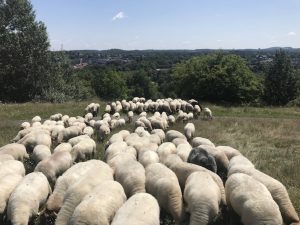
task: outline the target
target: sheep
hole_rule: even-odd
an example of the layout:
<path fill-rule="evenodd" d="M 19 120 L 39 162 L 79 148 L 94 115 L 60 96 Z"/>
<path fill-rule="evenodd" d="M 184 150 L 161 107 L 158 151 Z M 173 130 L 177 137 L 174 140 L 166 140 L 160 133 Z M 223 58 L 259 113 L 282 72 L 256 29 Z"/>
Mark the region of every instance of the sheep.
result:
<path fill-rule="evenodd" d="M 65 129 L 64 125 L 54 125 L 53 129 L 51 131 L 51 136 L 52 140 L 57 140 L 59 133 L 61 130 Z"/>
<path fill-rule="evenodd" d="M 124 224 L 133 225 L 160 225 L 159 217 L 160 211 L 158 203 L 156 199 L 152 195 L 145 193 L 138 193 L 133 196 L 126 201 L 117 212 L 113 219 L 111 225 L 126 225 Z"/>
<path fill-rule="evenodd" d="M 62 114 L 58 113 L 50 116 L 50 120 L 57 121 L 61 120 L 62 118 Z"/>
<path fill-rule="evenodd" d="M 176 138 L 172 140 L 172 143 L 175 144 L 176 147 L 181 144 L 189 144 L 189 143 L 186 139 L 180 138 Z"/>
<path fill-rule="evenodd" d="M 165 132 L 161 129 L 153 129 L 151 132 L 151 134 L 157 134 L 160 138 L 162 143 L 165 139 Z"/>
<path fill-rule="evenodd" d="M 58 152 L 64 151 L 71 152 L 72 148 L 72 145 L 69 143 L 62 143 L 57 146 L 56 147 L 53 151 L 53 153 Z"/>
<path fill-rule="evenodd" d="M 117 112 L 112 115 L 112 119 L 116 119 L 116 120 L 120 119 L 120 114 Z"/>
<path fill-rule="evenodd" d="M 0 178 L 9 174 L 18 174 L 22 176 L 26 175 L 25 174 L 25 169 L 23 163 L 20 162 L 16 160 L 7 160 L 9 161 L 5 161 L 1 163 L 0 164 Z"/>
<path fill-rule="evenodd" d="M 128 122 L 131 123 L 133 121 L 133 117 L 134 115 L 132 111 L 129 111 L 127 114 L 128 118 Z"/>
<path fill-rule="evenodd" d="M 83 133 L 84 135 L 88 135 L 89 137 L 93 137 L 92 136 L 94 133 L 94 131 L 92 127 L 88 126 L 87 127 L 83 129 Z"/>
<path fill-rule="evenodd" d="M 34 170 L 36 172 L 42 172 L 47 178 L 50 184 L 53 185 L 55 184 L 57 177 L 64 173 L 66 170 L 72 166 L 73 162 L 70 152 L 62 151 L 60 152 L 56 152 L 54 153 L 49 157 L 38 163 Z"/>
<path fill-rule="evenodd" d="M 181 190 L 179 185 L 178 180 L 174 172 L 161 163 L 156 163 L 149 165 L 146 169 L 146 187 L 147 193 L 152 194 L 157 200 L 161 208 L 162 208 L 171 214 L 173 218 L 178 223 L 183 220 L 184 216 L 184 212 L 183 201 Z"/>
<path fill-rule="evenodd" d="M 111 144 L 115 142 L 122 141 L 123 141 L 123 137 L 122 134 L 118 133 L 114 134 L 110 137 L 110 138 L 108 142 L 108 144 Z"/>
<path fill-rule="evenodd" d="M 83 161 L 87 159 L 91 159 L 94 158 L 96 151 L 96 144 L 94 140 L 92 139 L 85 139 L 74 145 L 71 151 L 72 159 L 74 162 Z"/>
<path fill-rule="evenodd" d="M 177 150 L 176 148 L 177 155 L 183 160 L 181 161 L 187 162 L 187 160 L 192 149 L 191 145 L 187 143 L 185 143 L 177 145 Z M 175 140 L 174 138 L 173 142 Z"/>
<path fill-rule="evenodd" d="M 127 130 L 122 130 L 118 132 L 122 137 L 124 141 L 125 139 L 125 138 L 129 136 L 130 134 L 131 133 Z"/>
<path fill-rule="evenodd" d="M 27 151 L 30 152 L 31 152 L 36 145 L 42 144 L 48 146 L 50 149 L 52 142 L 51 137 L 49 134 L 49 132 L 30 132 L 30 133 L 26 135 L 16 143 L 22 144 L 25 146 Z"/>
<path fill-rule="evenodd" d="M 55 184 L 54 190 L 52 194 L 50 196 L 47 201 L 47 205 L 46 206 L 48 211 L 51 211 L 58 212 L 61 207 L 63 203 L 64 196 L 68 189 L 70 187 L 87 174 L 88 174 L 90 170 L 96 171 L 100 171 L 103 167 L 103 162 L 98 160 L 90 160 L 86 162 L 81 162 L 76 164 L 70 168 L 58 178 L 56 183 Z"/>
<path fill-rule="evenodd" d="M 0 155 L 5 154 L 11 155 L 14 159 L 21 161 L 25 160 L 24 159 L 24 158 L 29 159 L 29 155 L 27 154 L 25 146 L 22 144 L 14 143 L 9 144 L 5 145 L 0 148 Z"/>
<path fill-rule="evenodd" d="M 4 212 L 6 208 L 9 197 L 14 189 L 19 183 L 22 180 L 23 176 L 19 174 L 15 174 L 11 173 L 13 174 L 8 174 L 0 178 L 0 184 L 1 188 L 0 193 L 0 214 L 1 216 Z"/>
<path fill-rule="evenodd" d="M 144 167 L 145 168 L 149 165 L 154 163 L 158 163 L 159 162 L 159 158 L 157 153 L 153 151 L 149 150 L 145 151 L 141 151 L 138 156 L 138 160 Z"/>
<path fill-rule="evenodd" d="M 201 112 L 201 109 L 199 105 L 195 105 L 194 108 L 194 114 L 196 119 L 197 119 Z"/>
<path fill-rule="evenodd" d="M 59 132 L 58 137 L 57 139 L 58 143 L 63 143 L 61 142 L 67 141 L 72 138 L 78 136 L 82 134 L 82 129 L 80 127 L 76 126 L 70 126 L 72 127 L 68 127 Z"/>
<path fill-rule="evenodd" d="M 218 174 L 223 176 L 224 174 L 228 175 L 227 174 L 228 169 L 229 161 L 227 157 L 224 152 L 219 149 L 216 149 L 215 147 L 208 145 L 201 145 L 197 147 L 194 148 L 196 149 L 200 149 L 204 150 L 213 156 L 216 162 L 217 166 L 217 170 Z"/>
<path fill-rule="evenodd" d="M 70 220 L 70 225 L 83 224 L 93 224 L 110 225 L 113 218 L 118 209 L 124 204 L 127 198 L 122 187 L 118 182 L 112 181 L 105 181 L 97 186 L 88 194 L 84 197 L 80 204 L 76 207 L 72 216 Z M 91 208 L 93 210 L 87 210 Z"/>
<path fill-rule="evenodd" d="M 229 160 L 235 156 L 240 155 L 242 154 L 237 150 L 231 147 L 227 146 L 217 146 L 216 148 L 219 150 L 223 151 L 227 157 L 228 159 Z"/>
<path fill-rule="evenodd" d="M 168 118 L 168 123 L 171 125 L 175 124 L 176 120 L 174 116 L 173 115 L 169 115 Z"/>
<path fill-rule="evenodd" d="M 10 220 L 12 225 L 18 225 L 22 224 L 23 225 L 28 224 L 29 220 L 34 217 L 38 215 L 38 211 L 41 206 L 44 205 L 48 196 L 51 192 L 51 188 L 48 182 L 46 176 L 39 172 L 34 172 L 25 176 L 21 181 L 16 187 L 9 198 L 7 206 L 7 217 L 9 222 Z"/>
<path fill-rule="evenodd" d="M 174 130 L 169 130 L 166 134 L 166 141 L 171 142 L 173 139 L 178 138 L 186 139 L 185 134 L 184 136 L 181 132 Z"/>
<path fill-rule="evenodd" d="M 110 145 L 109 145 L 104 154 L 104 161 L 108 162 L 119 153 L 123 151 L 125 151 L 125 150 L 128 146 L 126 142 L 122 141 L 119 141 L 115 142 Z"/>
<path fill-rule="evenodd" d="M 203 118 L 211 120 L 213 119 L 212 112 L 209 108 L 205 107 L 203 110 Z"/>
<path fill-rule="evenodd" d="M 152 134 L 149 136 L 148 137 L 150 141 L 151 142 L 156 144 L 159 145 L 162 143 L 160 136 L 157 134 Z"/>
<path fill-rule="evenodd" d="M 194 139 L 193 137 L 192 143 L 192 147 L 196 147 L 200 145 L 210 145 L 214 147 L 216 146 L 208 139 L 200 137 L 195 137 Z"/>
<path fill-rule="evenodd" d="M 152 126 L 150 121 L 145 117 L 140 117 L 138 120 L 142 122 L 143 122 L 149 132 L 150 131 L 152 130 Z"/>
<path fill-rule="evenodd" d="M 295 225 L 300 223 L 299 218 L 295 209 L 292 204 L 287 191 L 285 187 L 282 183 L 268 175 L 256 169 L 252 163 L 244 157 L 240 155 L 241 156 L 236 156 L 231 159 L 228 167 L 229 169 L 228 173 L 228 177 L 229 177 L 236 173 L 241 173 L 246 174 L 250 176 L 256 180 L 262 183 L 268 189 L 277 205 L 278 205 L 283 219 L 286 224 L 295 224 Z M 238 162 L 243 162 L 241 163 Z"/>
<path fill-rule="evenodd" d="M 166 130 L 168 126 L 161 118 L 156 118 L 150 117 L 149 120 L 151 123 L 152 128 L 155 129 L 159 129 Z"/>
<path fill-rule="evenodd" d="M 174 154 L 168 156 L 164 163 L 164 164 L 172 170 L 176 175 L 179 181 L 182 190 L 184 190 L 186 181 L 188 177 L 191 173 L 199 171 L 203 171 L 209 173 L 220 189 L 222 198 L 221 199 L 222 204 L 226 205 L 225 192 L 222 180 L 221 179 L 218 175 L 207 169 L 203 167 L 196 165 L 188 163 L 182 161 L 178 155 Z"/>
<path fill-rule="evenodd" d="M 116 165 L 115 172 L 115 180 L 119 182 L 123 187 L 127 197 L 129 198 L 131 196 L 137 193 L 145 192 L 145 170 L 143 166 L 138 162 L 135 160 L 125 160 Z"/>
<path fill-rule="evenodd" d="M 195 127 L 193 123 L 187 123 L 185 127 L 184 128 L 184 133 L 187 139 L 190 140 L 191 140 L 195 133 Z"/>
<path fill-rule="evenodd" d="M 68 140 L 68 143 L 71 144 L 72 147 L 77 144 L 81 141 L 86 139 L 90 139 L 91 138 L 87 135 L 79 135 L 81 136 L 77 136 L 72 138 Z"/>
<path fill-rule="evenodd" d="M 31 126 L 30 123 L 25 121 L 26 122 L 23 122 L 20 126 L 20 130 L 26 129 L 30 127 Z"/>
<path fill-rule="evenodd" d="M 136 120 L 134 124 L 136 128 L 139 127 L 140 127 L 146 128 L 146 126 L 142 121 L 138 120 L 137 121 Z"/>
<path fill-rule="evenodd" d="M 68 189 L 65 195 L 64 199 L 63 204 L 57 216 L 56 220 L 55 225 L 65 225 L 69 224 L 70 220 L 75 209 L 77 207 L 87 194 L 88 194 L 98 185 L 105 181 L 113 180 L 113 171 L 106 163 L 99 161 L 101 164 L 101 168 L 97 169 L 98 170 L 91 169 L 75 183 L 70 187 Z"/>
<path fill-rule="evenodd" d="M 100 141 L 102 141 L 109 135 L 111 131 L 110 132 L 110 127 L 107 125 L 101 125 L 99 129 L 99 137 Z"/>
<path fill-rule="evenodd" d="M 191 215 L 189 224 L 192 225 L 202 224 L 204 225 L 212 223 L 217 216 L 220 210 L 219 206 L 221 201 L 221 193 L 220 189 L 216 183 L 207 172 L 198 171 L 200 172 L 195 172 L 189 175 L 186 181 L 184 192 L 184 199 L 187 204 L 187 208 Z"/>
<path fill-rule="evenodd" d="M 32 118 L 32 123 L 39 122 L 41 122 L 41 117 L 40 116 L 36 116 Z"/>
<path fill-rule="evenodd" d="M 214 156 L 206 151 L 205 149 L 199 148 L 193 148 L 190 153 L 187 159 L 188 164 L 189 163 L 192 163 L 203 167 L 215 173 L 217 172 L 217 165 Z"/>
<path fill-rule="evenodd" d="M 235 211 L 241 218 L 241 222 L 246 225 L 261 225 L 265 224 L 272 225 L 277 225 L 282 224 L 282 219 L 279 208 L 275 201 L 272 198 L 271 194 L 264 185 L 253 178 L 247 175 L 240 173 L 236 173 L 229 177 L 227 181 L 225 186 L 227 203 L 229 207 Z"/>
<path fill-rule="evenodd" d="M 160 161 L 160 162 L 164 162 L 164 161 L 170 153 L 171 154 L 176 154 L 176 147 L 173 143 L 169 142 L 166 142 L 162 144 L 158 147 L 157 151 Z"/>
<path fill-rule="evenodd" d="M 129 151 L 125 151 L 127 150 L 120 152 L 113 157 L 112 159 L 107 162 L 109 166 L 114 170 L 112 171 L 115 171 L 117 166 L 125 161 L 131 160 L 136 161 L 136 156 Z"/>
<path fill-rule="evenodd" d="M 0 163 L 6 161 L 10 160 L 14 160 L 14 157 L 12 155 L 6 154 L 0 154 Z"/>
<path fill-rule="evenodd" d="M 33 160 L 34 160 L 36 164 L 37 163 L 51 156 L 51 152 L 48 146 L 42 145 L 36 145 L 31 156 Z"/>

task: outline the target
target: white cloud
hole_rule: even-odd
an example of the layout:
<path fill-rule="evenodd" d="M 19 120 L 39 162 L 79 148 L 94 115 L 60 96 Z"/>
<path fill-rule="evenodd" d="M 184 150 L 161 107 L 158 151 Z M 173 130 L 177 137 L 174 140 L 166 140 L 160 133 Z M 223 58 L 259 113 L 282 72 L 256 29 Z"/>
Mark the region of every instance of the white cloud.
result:
<path fill-rule="evenodd" d="M 292 31 L 287 34 L 289 36 L 295 36 L 296 34 L 296 33 Z"/>
<path fill-rule="evenodd" d="M 115 15 L 112 19 L 114 21 L 118 19 L 122 19 L 126 18 L 126 14 L 125 16 L 124 12 L 121 11 Z"/>

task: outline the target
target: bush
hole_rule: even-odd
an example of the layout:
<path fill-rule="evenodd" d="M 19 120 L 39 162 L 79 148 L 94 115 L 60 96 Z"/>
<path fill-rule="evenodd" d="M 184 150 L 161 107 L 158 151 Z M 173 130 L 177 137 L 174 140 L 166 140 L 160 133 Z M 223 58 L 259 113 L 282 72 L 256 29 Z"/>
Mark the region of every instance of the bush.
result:
<path fill-rule="evenodd" d="M 174 82 L 170 84 L 175 88 L 177 95 L 182 97 L 221 102 L 240 103 L 254 102 L 258 100 L 262 93 L 262 80 L 257 77 L 248 67 L 245 60 L 236 55 L 225 55 L 221 53 L 216 54 L 211 54 L 199 57 L 195 57 L 183 63 L 177 64 L 173 71 L 173 78 Z"/>

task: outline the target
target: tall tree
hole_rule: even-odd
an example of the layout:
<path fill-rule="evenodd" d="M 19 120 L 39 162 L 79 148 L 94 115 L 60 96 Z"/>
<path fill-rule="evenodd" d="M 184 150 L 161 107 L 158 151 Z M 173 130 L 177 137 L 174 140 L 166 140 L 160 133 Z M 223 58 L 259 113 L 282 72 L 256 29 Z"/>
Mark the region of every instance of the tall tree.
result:
<path fill-rule="evenodd" d="M 0 0 L 0 99 L 6 101 L 18 101 L 18 102 L 30 100 L 36 95 L 40 94 L 49 74 L 49 43 L 45 25 L 42 22 L 36 21 L 35 13 L 31 4 L 28 0 Z"/>
<path fill-rule="evenodd" d="M 267 103 L 274 105 L 284 105 L 297 97 L 297 75 L 295 69 L 294 69 L 290 60 L 285 51 L 281 50 L 276 52 L 275 57 L 266 76 L 265 81 L 265 99 Z"/>

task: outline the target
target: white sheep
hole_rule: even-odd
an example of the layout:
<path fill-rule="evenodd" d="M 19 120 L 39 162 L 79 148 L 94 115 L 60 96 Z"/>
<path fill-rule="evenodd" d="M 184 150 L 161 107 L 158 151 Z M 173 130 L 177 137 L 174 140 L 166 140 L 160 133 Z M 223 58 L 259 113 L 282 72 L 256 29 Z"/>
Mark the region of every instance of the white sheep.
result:
<path fill-rule="evenodd" d="M 279 208 L 275 201 L 273 200 L 271 195 L 265 186 L 251 177 L 245 174 L 240 173 L 236 173 L 231 176 L 227 179 L 225 187 L 226 193 L 226 197 L 228 206 L 236 212 L 241 218 L 241 222 L 246 225 L 262 225 L 266 224 L 271 225 L 278 225 L 283 223 Z"/>
<path fill-rule="evenodd" d="M 31 155 L 32 159 L 37 163 L 51 156 L 51 152 L 48 146 L 42 145 L 36 145 Z"/>
<path fill-rule="evenodd" d="M 58 152 L 64 151 L 71 152 L 72 148 L 72 145 L 69 143 L 62 143 L 57 146 L 56 147 L 53 151 L 53 153 Z"/>
<path fill-rule="evenodd" d="M 218 215 L 220 210 L 219 206 L 221 201 L 221 192 L 219 187 L 216 183 L 212 178 L 209 173 L 205 172 L 194 172 L 187 178 L 184 191 L 184 198 L 187 205 L 188 210 L 191 214 L 190 219 L 190 225 L 203 224 L 210 224 Z"/>
<path fill-rule="evenodd" d="M 9 160 L 0 163 L 0 178 L 5 176 L 9 174 L 18 174 L 22 176 L 26 175 L 25 174 L 25 169 L 23 163 L 20 162 L 16 160 Z"/>
<path fill-rule="evenodd" d="M 70 220 L 70 225 L 75 225 L 83 223 L 84 224 L 93 224 L 110 225 L 113 218 L 118 209 L 124 204 L 127 198 L 122 187 L 118 182 L 112 181 L 104 181 L 104 182 L 95 187 L 89 194 L 84 197 L 80 204 L 76 207 L 72 216 Z"/>
<path fill-rule="evenodd" d="M 210 145 L 214 147 L 216 146 L 209 140 L 210 139 L 200 137 L 197 137 L 193 138 L 191 145 L 192 143 L 192 147 L 196 147 L 200 145 Z"/>
<path fill-rule="evenodd" d="M 0 215 L 4 215 L 3 214 L 6 208 L 9 197 L 14 189 L 19 183 L 23 178 L 23 176 L 19 174 L 15 174 L 11 173 L 13 174 L 7 174 L 7 175 L 0 178 L 0 184 L 1 188 L 0 193 Z"/>
<path fill-rule="evenodd" d="M 96 151 L 96 144 L 94 140 L 86 138 L 87 139 L 84 139 L 75 145 L 73 147 L 71 151 L 72 158 L 74 162 L 83 161 L 94 158 Z"/>
<path fill-rule="evenodd" d="M 195 125 L 192 123 L 187 123 L 185 127 L 184 128 L 184 133 L 187 139 L 190 140 L 191 140 L 195 133 Z"/>
<path fill-rule="evenodd" d="M 66 151 L 62 151 L 60 152 L 56 152 L 54 153 L 49 157 L 39 162 L 35 168 L 34 172 L 42 172 L 47 178 L 50 184 L 53 185 L 55 184 L 57 177 L 64 173 L 66 170 L 72 166 L 73 162 L 72 158 L 70 153 Z"/>
<path fill-rule="evenodd" d="M 74 165 L 70 168 L 57 179 L 53 192 L 50 196 L 47 201 L 47 210 L 49 211 L 53 211 L 58 212 L 61 207 L 62 206 L 65 194 L 69 188 L 79 180 L 85 176 L 85 175 L 90 173 L 90 171 L 101 172 L 101 171 L 103 167 L 103 162 L 99 160 L 90 160 L 86 162 L 81 162 Z"/>
<path fill-rule="evenodd" d="M 40 207 L 45 204 L 47 197 L 51 193 L 51 189 L 49 184 L 45 175 L 39 172 L 34 172 L 25 176 L 17 186 L 12 193 L 9 199 L 7 209 L 7 217 L 9 222 L 10 220 L 12 225 L 28 224 L 30 219 L 31 218 L 38 215 Z"/>
<path fill-rule="evenodd" d="M 85 135 L 89 135 L 87 136 L 92 137 L 94 133 L 94 129 L 92 127 L 88 126 L 87 127 L 83 129 L 83 134 Z"/>
<path fill-rule="evenodd" d="M 113 180 L 113 172 L 111 168 L 105 163 L 100 161 L 102 169 L 98 170 L 89 170 L 89 172 L 83 176 L 67 190 L 64 199 L 63 204 L 57 216 L 55 224 L 58 225 L 65 225 L 69 224 L 70 220 L 75 209 L 77 207 L 87 194 L 88 194 L 98 185 L 105 181 L 109 180 Z"/>
<path fill-rule="evenodd" d="M 22 161 L 25 159 L 23 158 L 29 159 L 29 155 L 27 153 L 25 146 L 22 144 L 14 143 L 9 144 L 5 145 L 0 148 L 0 155 L 5 154 L 7 154 L 13 156 L 13 158 L 17 160 Z"/>
<path fill-rule="evenodd" d="M 213 119 L 212 112 L 209 108 L 205 107 L 203 110 L 203 116 L 204 118 L 212 120 Z"/>
<path fill-rule="evenodd" d="M 137 193 L 145 192 L 145 170 L 143 166 L 138 162 L 135 160 L 125 160 L 116 165 L 115 172 L 115 180 L 119 182 L 123 187 L 127 197 L 129 198 L 131 196 Z"/>
<path fill-rule="evenodd" d="M 146 169 L 146 188 L 147 192 L 153 195 L 157 200 L 161 208 L 162 208 L 171 214 L 175 221 L 179 223 L 184 217 L 184 213 L 183 200 L 181 190 L 179 185 L 178 180 L 174 172 L 161 163 L 155 163 L 150 165 Z"/>
<path fill-rule="evenodd" d="M 156 199 L 152 195 L 145 193 L 139 193 L 134 195 L 125 202 L 122 206 L 117 212 L 111 224 L 112 225 L 160 225 L 159 217 L 160 211 L 158 203 Z"/>

